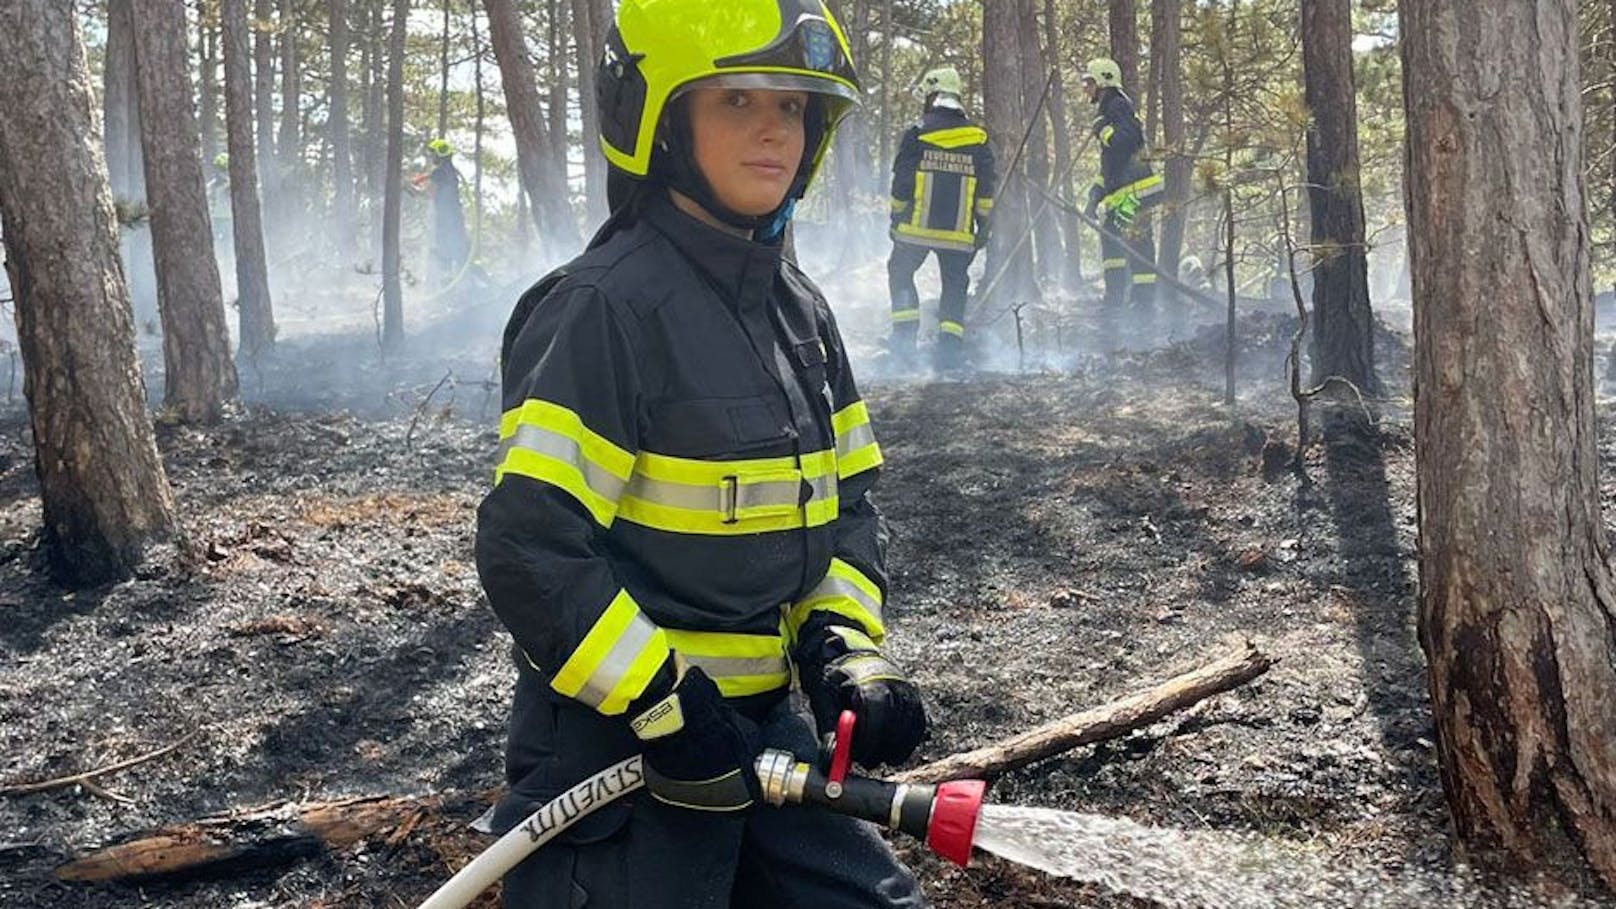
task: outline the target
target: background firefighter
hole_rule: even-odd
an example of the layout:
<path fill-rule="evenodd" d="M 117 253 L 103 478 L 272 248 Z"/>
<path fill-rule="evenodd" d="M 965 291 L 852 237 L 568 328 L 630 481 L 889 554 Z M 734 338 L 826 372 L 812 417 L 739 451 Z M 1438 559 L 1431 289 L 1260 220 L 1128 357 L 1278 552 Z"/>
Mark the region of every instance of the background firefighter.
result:
<path fill-rule="evenodd" d="M 1096 109 L 1092 130 L 1101 147 L 1101 170 L 1090 188 L 1086 215 L 1095 220 L 1103 214 L 1102 251 L 1106 310 L 1115 314 L 1129 298 L 1146 316 L 1153 310 L 1156 297 L 1155 248 L 1150 212 L 1159 202 L 1165 186 L 1144 159 L 1145 137 L 1133 103 L 1123 88 L 1120 66 L 1113 60 L 1101 58 L 1091 61 L 1083 77 L 1084 90 Z M 1131 250 L 1138 258 L 1130 257 L 1124 249 Z"/>
<path fill-rule="evenodd" d="M 903 135 L 894 161 L 891 194 L 891 235 L 894 246 L 887 266 L 893 323 L 888 346 L 901 369 L 914 364 L 921 313 L 914 275 L 930 253 L 937 256 L 941 280 L 937 367 L 952 370 L 964 365 L 965 310 L 969 286 L 968 269 L 977 250 L 987 242 L 996 180 L 994 159 L 985 130 L 971 122 L 962 106 L 962 78 L 952 66 L 928 71 L 918 89 L 924 100 L 923 117 Z"/>
<path fill-rule="evenodd" d="M 761 798 L 753 761 L 765 745 L 813 758 L 817 738 L 844 708 L 860 714 L 852 756 L 867 766 L 905 761 L 924 735 L 926 720 L 918 691 L 882 653 L 886 531 L 869 495 L 883 460 L 831 312 L 816 287 L 781 255 L 783 230 L 859 89 L 845 38 L 822 0 L 624 0 L 608 37 L 598 82 L 604 152 L 611 165 L 612 214 L 583 254 L 522 296 L 504 334 L 500 459 L 494 487 L 479 508 L 476 562 L 492 606 L 514 639 L 518 678 L 506 755 L 510 791 L 495 810 L 495 829 L 507 829 L 562 790 L 629 754 L 644 753 L 645 793 L 605 807 L 506 876 L 505 905 L 535 909 L 773 906 L 825 909 L 913 909 L 927 905 L 918 885 L 867 823 L 816 811 L 749 811 Z M 794 674 L 814 713 L 814 726 L 790 706 Z"/>
<path fill-rule="evenodd" d="M 459 274 L 471 254 L 469 234 L 465 219 L 460 191 L 462 178 L 453 162 L 454 149 L 451 143 L 440 137 L 428 142 L 427 148 L 433 168 L 425 178 L 430 184 L 433 222 L 432 263 L 439 284 L 451 281 Z"/>

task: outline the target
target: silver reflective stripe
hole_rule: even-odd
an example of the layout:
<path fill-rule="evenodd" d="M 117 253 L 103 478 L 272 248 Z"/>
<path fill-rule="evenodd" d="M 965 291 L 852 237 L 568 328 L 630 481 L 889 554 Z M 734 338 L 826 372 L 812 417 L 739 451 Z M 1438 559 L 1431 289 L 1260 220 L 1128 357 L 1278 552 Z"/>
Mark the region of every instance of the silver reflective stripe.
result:
<path fill-rule="evenodd" d="M 807 480 L 812 488 L 811 501 L 828 501 L 836 497 L 838 493 L 838 478 L 835 472 L 824 476 Z"/>
<path fill-rule="evenodd" d="M 926 172 L 922 172 L 922 184 L 923 188 L 922 197 L 917 208 L 917 217 L 913 223 L 921 227 L 930 227 L 933 187 L 936 179 L 934 175 Z"/>
<path fill-rule="evenodd" d="M 635 660 L 651 640 L 659 628 L 641 613 L 637 613 L 621 633 L 606 656 L 601 660 L 575 698 L 598 710 L 630 670 Z"/>
<path fill-rule="evenodd" d="M 774 480 L 747 484 L 739 475 L 734 480 L 721 484 L 699 486 L 649 478 L 636 473 L 626 486 L 626 494 L 640 500 L 661 506 L 731 515 L 737 510 L 763 506 L 797 507 L 800 499 L 800 483 L 795 480 Z"/>
<path fill-rule="evenodd" d="M 585 456 L 577 442 L 566 436 L 531 424 L 521 424 L 510 437 L 500 443 L 498 463 L 503 464 L 510 450 L 518 448 L 555 459 L 579 469 L 590 489 L 615 504 L 619 500 L 626 484 L 621 480 Z"/>
<path fill-rule="evenodd" d="M 855 601 L 879 623 L 884 624 L 881 604 L 867 595 L 861 588 L 850 581 L 833 575 L 827 575 L 806 598 L 810 601 L 833 597 L 842 597 Z"/>
<path fill-rule="evenodd" d="M 966 191 L 967 182 L 962 176 L 959 180 L 959 193 L 956 217 L 954 223 L 954 230 L 964 232 L 969 231 L 970 225 L 971 211 Z"/>
<path fill-rule="evenodd" d="M 872 425 L 868 423 L 863 423 L 852 428 L 845 433 L 838 435 L 836 442 L 836 454 L 839 459 L 843 459 L 853 452 L 875 443 L 876 440 Z"/>
<path fill-rule="evenodd" d="M 691 654 L 685 651 L 680 651 L 680 656 L 687 662 L 701 668 L 705 674 L 714 679 L 785 674 L 789 671 L 789 665 L 783 655 L 771 657 L 726 657 L 706 656 Z"/>

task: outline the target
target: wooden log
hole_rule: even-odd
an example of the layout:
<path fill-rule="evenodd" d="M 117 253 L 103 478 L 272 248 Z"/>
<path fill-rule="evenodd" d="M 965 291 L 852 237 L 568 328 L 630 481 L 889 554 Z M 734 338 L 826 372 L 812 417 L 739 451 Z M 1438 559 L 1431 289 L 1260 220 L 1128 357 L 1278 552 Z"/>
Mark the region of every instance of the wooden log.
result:
<path fill-rule="evenodd" d="M 422 797 L 366 797 L 252 810 L 159 830 L 135 840 L 103 849 L 57 868 L 56 876 L 63 881 L 102 881 L 178 877 L 203 877 L 229 875 L 245 869 L 277 866 L 334 851 L 364 840 L 410 832 L 426 816 L 461 815 L 472 817 L 499 794 L 495 791 Z"/>
<path fill-rule="evenodd" d="M 1264 674 L 1275 662 L 1248 641 L 1221 657 L 1193 671 L 1171 678 L 1153 687 L 1099 707 L 1063 717 L 1039 727 L 979 749 L 949 756 L 896 775 L 894 779 L 906 782 L 938 782 L 961 779 L 992 779 L 1005 773 L 1083 746 L 1126 735 L 1212 696 L 1240 686 Z"/>

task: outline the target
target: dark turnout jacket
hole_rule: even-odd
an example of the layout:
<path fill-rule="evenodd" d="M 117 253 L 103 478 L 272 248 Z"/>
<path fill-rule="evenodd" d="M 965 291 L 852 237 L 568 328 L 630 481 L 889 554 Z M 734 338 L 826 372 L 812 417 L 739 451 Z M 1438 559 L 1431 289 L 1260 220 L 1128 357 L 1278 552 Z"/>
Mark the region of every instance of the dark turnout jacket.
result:
<path fill-rule="evenodd" d="M 996 184 L 996 165 L 986 131 L 972 123 L 963 113 L 949 108 L 933 107 L 903 135 L 894 161 L 891 200 L 894 239 L 921 247 L 974 251 L 979 235 L 985 235 L 993 207 Z"/>
<path fill-rule="evenodd" d="M 881 639 L 885 536 L 869 494 L 882 460 L 831 311 L 816 287 L 772 246 L 736 238 L 695 221 L 659 194 L 641 202 L 639 214 L 523 297 L 507 328 L 502 361 L 503 413 L 495 485 L 479 507 L 476 552 L 479 573 L 494 610 L 513 636 L 524 681 L 516 693 L 519 717 L 536 697 L 572 699 L 609 718 L 624 715 L 675 653 L 710 674 L 728 699 L 775 702 L 789 689 L 795 634 L 818 612 L 836 613 Z M 513 755 L 523 731 L 512 725 Z"/>

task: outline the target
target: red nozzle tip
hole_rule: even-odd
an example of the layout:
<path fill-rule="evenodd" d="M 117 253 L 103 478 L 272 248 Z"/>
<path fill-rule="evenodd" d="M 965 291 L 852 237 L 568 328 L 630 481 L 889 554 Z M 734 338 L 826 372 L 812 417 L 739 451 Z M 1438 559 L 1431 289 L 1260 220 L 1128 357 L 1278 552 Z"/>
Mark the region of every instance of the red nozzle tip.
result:
<path fill-rule="evenodd" d="M 986 791 L 986 782 L 979 780 L 959 780 L 939 784 L 933 804 L 927 835 L 927 845 L 938 855 L 962 867 L 969 866 L 975 830 Z"/>

